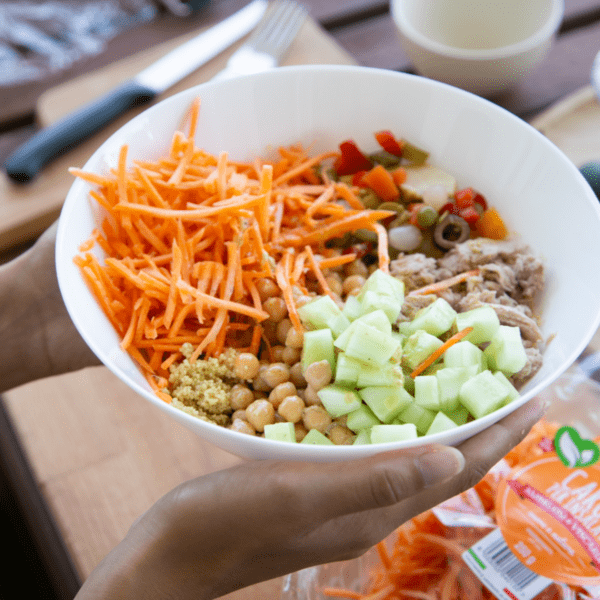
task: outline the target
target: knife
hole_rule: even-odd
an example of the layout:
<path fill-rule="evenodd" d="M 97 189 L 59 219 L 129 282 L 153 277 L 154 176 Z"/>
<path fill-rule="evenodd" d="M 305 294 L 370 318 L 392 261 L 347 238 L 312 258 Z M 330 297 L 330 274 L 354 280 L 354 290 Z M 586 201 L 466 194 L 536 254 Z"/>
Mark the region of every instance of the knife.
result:
<path fill-rule="evenodd" d="M 7 175 L 20 184 L 31 180 L 46 164 L 77 145 L 129 110 L 149 102 L 247 34 L 258 24 L 267 7 L 267 0 L 255 0 L 231 16 L 178 47 L 133 77 L 98 99 L 87 104 L 63 119 L 35 134 L 9 157 L 4 165 Z"/>
<path fill-rule="evenodd" d="M 600 160 L 593 160 L 581 166 L 579 170 L 595 193 L 600 201 Z M 591 84 L 600 103 L 600 51 L 596 56 L 591 69 Z"/>

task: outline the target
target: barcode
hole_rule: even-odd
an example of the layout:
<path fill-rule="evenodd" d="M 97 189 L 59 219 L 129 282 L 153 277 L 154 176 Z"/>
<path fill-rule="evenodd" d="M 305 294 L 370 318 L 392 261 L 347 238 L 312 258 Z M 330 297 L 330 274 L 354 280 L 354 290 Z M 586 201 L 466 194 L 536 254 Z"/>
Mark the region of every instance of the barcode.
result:
<path fill-rule="evenodd" d="M 520 591 L 537 579 L 539 576 L 524 565 L 519 560 L 507 545 L 504 539 L 500 538 L 483 550 L 482 554 L 498 573 L 505 577 L 516 590 Z"/>

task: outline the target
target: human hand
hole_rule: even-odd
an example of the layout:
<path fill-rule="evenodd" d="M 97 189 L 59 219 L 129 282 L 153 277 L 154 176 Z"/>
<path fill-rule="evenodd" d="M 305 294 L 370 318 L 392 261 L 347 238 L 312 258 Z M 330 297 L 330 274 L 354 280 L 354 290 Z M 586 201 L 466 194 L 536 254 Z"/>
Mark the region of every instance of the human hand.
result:
<path fill-rule="evenodd" d="M 357 557 L 412 517 L 473 486 L 511 449 L 523 439 L 533 424 L 541 418 L 544 408 L 538 400 L 533 400 L 502 420 L 460 445 L 457 449 L 434 445 L 419 449 L 389 452 L 351 462 L 337 463 L 318 463 L 258 461 L 243 464 L 184 483 L 165 496 L 137 521 L 125 539 L 105 560 L 84 585 L 77 600 L 108 598 L 136 598 L 204 599 L 217 597 L 243 587 L 314 565 Z"/>
<path fill-rule="evenodd" d="M 68 315 L 59 290 L 54 261 L 55 255 L 56 222 L 42 235 L 30 249 L 10 262 L 0 266 L 0 335 L 2 341 L 2 359 L 0 363 L 0 392 L 35 379 L 75 370 L 92 365 L 101 364 L 80 336 Z"/>

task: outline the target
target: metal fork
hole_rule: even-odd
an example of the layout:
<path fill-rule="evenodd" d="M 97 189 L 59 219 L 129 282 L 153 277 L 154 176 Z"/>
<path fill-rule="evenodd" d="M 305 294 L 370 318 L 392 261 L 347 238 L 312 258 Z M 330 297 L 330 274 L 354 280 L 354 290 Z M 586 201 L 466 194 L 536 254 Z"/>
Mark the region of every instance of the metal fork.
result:
<path fill-rule="evenodd" d="M 301 5 L 292 0 L 273 0 L 266 9 L 264 16 L 246 43 L 239 48 L 230 58 L 225 69 L 216 75 L 214 79 L 226 79 L 240 75 L 250 74 L 268 70 L 278 66 L 307 16 L 307 10 Z"/>

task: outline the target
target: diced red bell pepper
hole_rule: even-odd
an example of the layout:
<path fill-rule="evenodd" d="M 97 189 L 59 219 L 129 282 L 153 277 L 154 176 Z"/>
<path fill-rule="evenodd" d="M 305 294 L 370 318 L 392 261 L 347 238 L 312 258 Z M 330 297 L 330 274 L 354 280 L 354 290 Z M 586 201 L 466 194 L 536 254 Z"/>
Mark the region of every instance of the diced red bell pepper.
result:
<path fill-rule="evenodd" d="M 370 169 L 372 165 L 370 160 L 363 154 L 353 140 L 346 140 L 339 145 L 341 154 L 335 162 L 334 167 L 338 175 L 351 175 L 361 170 L 365 171 Z"/>
<path fill-rule="evenodd" d="M 475 195 L 473 201 L 481 206 L 485 212 L 488 208 L 488 205 L 486 200 L 483 195 L 478 192 L 475 192 Z"/>
<path fill-rule="evenodd" d="M 453 214 L 458 215 L 458 214 L 460 210 L 453 202 L 447 202 L 446 204 L 442 206 L 442 208 L 438 211 L 440 215 L 442 215 L 447 212 L 451 214 Z"/>
<path fill-rule="evenodd" d="M 382 148 L 387 152 L 397 157 L 401 157 L 403 152 L 403 144 L 401 140 L 396 139 L 392 133 L 388 130 L 382 130 L 374 134 L 377 141 Z"/>
<path fill-rule="evenodd" d="M 352 185 L 357 186 L 364 186 L 364 184 L 362 181 L 363 176 L 367 173 L 367 170 L 360 170 L 353 174 L 352 181 Z"/>
<path fill-rule="evenodd" d="M 471 187 L 456 191 L 454 195 L 456 206 L 462 209 L 472 206 L 474 199 L 475 193 Z"/>
<path fill-rule="evenodd" d="M 481 215 L 477 211 L 473 206 L 469 206 L 460 210 L 459 215 L 461 217 L 468 223 L 471 228 L 474 228 Z"/>

